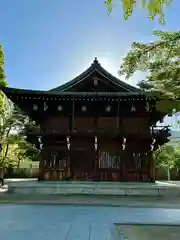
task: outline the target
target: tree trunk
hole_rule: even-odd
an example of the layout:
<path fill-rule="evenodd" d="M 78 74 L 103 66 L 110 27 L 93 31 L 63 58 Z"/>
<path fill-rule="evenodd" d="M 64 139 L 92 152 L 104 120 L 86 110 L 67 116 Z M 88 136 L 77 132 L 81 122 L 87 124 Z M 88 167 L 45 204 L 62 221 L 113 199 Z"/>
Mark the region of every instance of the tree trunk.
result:
<path fill-rule="evenodd" d="M 5 152 L 4 157 L 5 158 L 7 156 L 9 148 L 9 143 L 7 143 Z M 11 129 L 11 124 L 8 130 L 6 135 L 6 139 L 8 139 Z"/>
<path fill-rule="evenodd" d="M 170 169 L 168 167 L 167 172 L 167 176 L 169 182 L 171 179 L 170 173 Z"/>
<path fill-rule="evenodd" d="M 18 157 L 18 162 L 17 166 L 19 169 L 20 165 L 21 159 L 19 158 Z"/>
<path fill-rule="evenodd" d="M 7 143 L 5 152 L 4 157 L 5 158 L 7 156 L 9 148 L 9 143 Z"/>

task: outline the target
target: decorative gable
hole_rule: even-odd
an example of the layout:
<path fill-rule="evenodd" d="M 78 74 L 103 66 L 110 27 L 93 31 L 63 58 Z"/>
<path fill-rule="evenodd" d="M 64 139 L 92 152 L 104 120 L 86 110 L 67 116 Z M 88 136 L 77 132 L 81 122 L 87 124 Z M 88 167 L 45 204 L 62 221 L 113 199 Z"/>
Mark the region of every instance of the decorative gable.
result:
<path fill-rule="evenodd" d="M 112 75 L 103 68 L 100 64 L 96 58 L 95 59 L 93 63 L 92 63 L 90 67 L 81 74 L 72 80 L 54 89 L 49 90 L 51 91 L 70 92 L 123 92 L 139 92 L 140 90 L 120 80 Z"/>

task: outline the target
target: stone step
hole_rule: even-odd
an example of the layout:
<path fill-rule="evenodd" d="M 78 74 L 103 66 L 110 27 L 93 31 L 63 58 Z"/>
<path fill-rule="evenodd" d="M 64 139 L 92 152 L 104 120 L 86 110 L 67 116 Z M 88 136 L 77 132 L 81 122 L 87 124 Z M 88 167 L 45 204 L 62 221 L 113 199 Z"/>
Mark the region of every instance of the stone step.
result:
<path fill-rule="evenodd" d="M 0 195 L 0 203 L 13 203 L 36 204 L 55 204 L 74 205 L 78 205 L 82 206 L 87 205 L 106 206 L 123 207 L 135 207 L 164 208 L 179 209 L 180 207 L 180 198 L 168 199 L 167 199 L 160 197 L 140 197 L 136 196 L 132 197 L 128 196 L 124 197 L 106 196 L 84 195 L 53 195 L 31 194 L 16 194 L 4 193 L 6 194 Z"/>
<path fill-rule="evenodd" d="M 74 194 L 79 195 L 90 195 L 123 196 L 143 196 L 162 197 L 171 198 L 176 197 L 180 197 L 180 186 L 172 185 L 162 185 L 164 186 L 153 184 L 142 183 L 130 184 L 112 183 L 88 182 L 80 183 L 72 182 L 74 183 L 62 182 L 28 182 L 24 183 L 20 182 L 8 183 L 8 190 L 10 193 L 27 194 L 32 194 L 55 195 L 70 195 Z"/>

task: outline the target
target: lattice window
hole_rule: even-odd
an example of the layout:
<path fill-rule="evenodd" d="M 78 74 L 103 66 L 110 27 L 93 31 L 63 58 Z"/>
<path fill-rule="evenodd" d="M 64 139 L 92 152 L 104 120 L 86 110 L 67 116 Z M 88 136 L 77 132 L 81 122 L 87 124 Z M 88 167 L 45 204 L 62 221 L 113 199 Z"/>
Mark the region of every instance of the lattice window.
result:
<path fill-rule="evenodd" d="M 135 169 L 142 169 L 142 163 L 141 154 L 139 153 L 133 153 L 133 160 Z"/>
<path fill-rule="evenodd" d="M 59 169 L 66 169 L 68 166 L 68 157 L 64 157 L 64 158 L 59 160 L 59 167 L 58 165 Z"/>
<path fill-rule="evenodd" d="M 148 158 L 146 154 L 147 153 L 129 153 L 127 157 L 126 164 L 126 168 L 130 169 L 139 170 L 148 169 Z"/>
<path fill-rule="evenodd" d="M 108 152 L 104 152 L 100 151 L 99 153 L 98 160 L 98 167 L 101 168 L 120 168 L 120 155 L 115 153 Z"/>

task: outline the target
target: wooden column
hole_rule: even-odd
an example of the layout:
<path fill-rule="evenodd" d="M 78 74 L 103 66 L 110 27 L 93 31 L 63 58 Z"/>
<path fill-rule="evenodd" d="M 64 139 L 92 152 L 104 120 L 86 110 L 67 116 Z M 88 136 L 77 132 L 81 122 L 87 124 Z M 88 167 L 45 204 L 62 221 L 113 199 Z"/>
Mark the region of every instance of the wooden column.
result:
<path fill-rule="evenodd" d="M 44 180 L 44 150 L 42 150 L 40 154 L 39 161 L 39 171 L 38 176 L 39 174 L 38 178 L 39 182 L 40 180 Z"/>
<path fill-rule="evenodd" d="M 149 167 L 149 171 L 150 175 L 149 173 L 150 179 L 150 181 L 155 182 L 155 177 L 156 179 L 155 172 L 155 163 L 152 152 L 150 152 L 148 153 Z"/>

